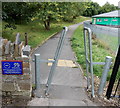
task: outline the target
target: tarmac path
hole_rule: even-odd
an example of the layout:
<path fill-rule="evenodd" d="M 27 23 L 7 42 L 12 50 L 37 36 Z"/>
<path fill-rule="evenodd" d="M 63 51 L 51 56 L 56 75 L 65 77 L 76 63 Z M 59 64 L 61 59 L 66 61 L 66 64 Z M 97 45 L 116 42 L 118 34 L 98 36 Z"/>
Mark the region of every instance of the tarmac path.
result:
<path fill-rule="evenodd" d="M 40 65 L 41 71 L 41 86 L 42 86 L 40 91 L 41 91 L 40 93 L 42 97 L 40 98 L 34 97 L 28 104 L 28 106 L 97 106 L 93 102 L 89 100 L 85 91 L 86 84 L 86 80 L 83 77 L 81 69 L 79 68 L 77 63 L 74 64 L 75 61 L 76 61 L 74 53 L 72 50 L 70 41 L 71 37 L 72 36 L 74 31 L 79 25 L 83 24 L 84 23 L 80 23 L 70 26 L 68 31 L 66 37 L 62 51 L 59 59 L 63 62 L 58 64 L 63 66 L 57 66 L 55 73 L 55 74 L 52 81 L 52 85 L 49 92 L 50 93 L 49 97 L 45 97 L 44 92 L 50 70 L 50 65 L 49 67 L 47 63 L 41 63 Z M 42 59 L 48 60 L 49 59 L 53 59 L 60 35 L 60 33 L 58 33 L 58 34 L 51 38 L 45 43 L 41 46 L 37 48 L 35 52 L 33 53 L 32 58 L 34 58 L 34 54 L 40 54 Z M 32 63 L 33 80 L 33 84 L 34 82 L 34 63 Z M 69 66 L 64 65 L 65 60 L 69 61 L 68 62 L 68 64 L 72 62 L 73 64 L 67 65 Z M 74 68 L 70 65 L 76 65 L 77 68 Z"/>

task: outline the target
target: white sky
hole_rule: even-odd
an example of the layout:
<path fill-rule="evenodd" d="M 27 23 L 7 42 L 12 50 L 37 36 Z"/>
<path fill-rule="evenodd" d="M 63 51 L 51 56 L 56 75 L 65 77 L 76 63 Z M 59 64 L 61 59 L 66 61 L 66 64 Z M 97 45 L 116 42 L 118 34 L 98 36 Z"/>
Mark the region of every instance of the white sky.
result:
<path fill-rule="evenodd" d="M 113 5 L 118 6 L 118 3 L 120 0 L 91 0 L 95 2 L 97 2 L 100 6 L 104 5 L 107 1 L 108 2 L 111 4 L 115 4 Z"/>

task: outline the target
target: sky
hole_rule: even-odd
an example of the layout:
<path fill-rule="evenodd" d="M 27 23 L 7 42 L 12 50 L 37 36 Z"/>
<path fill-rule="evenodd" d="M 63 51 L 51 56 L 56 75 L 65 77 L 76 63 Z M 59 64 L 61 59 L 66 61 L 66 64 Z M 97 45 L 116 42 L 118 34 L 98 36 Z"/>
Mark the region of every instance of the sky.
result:
<path fill-rule="evenodd" d="M 115 4 L 113 5 L 118 6 L 118 3 L 120 0 L 91 0 L 95 2 L 97 2 L 100 6 L 104 5 L 107 1 L 108 2 L 111 4 Z"/>

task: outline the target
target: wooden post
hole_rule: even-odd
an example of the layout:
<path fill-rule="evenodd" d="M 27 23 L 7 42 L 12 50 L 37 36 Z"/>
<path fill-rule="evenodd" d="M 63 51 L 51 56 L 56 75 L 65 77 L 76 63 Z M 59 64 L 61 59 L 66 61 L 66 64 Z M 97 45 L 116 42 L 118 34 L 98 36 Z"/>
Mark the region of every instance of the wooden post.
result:
<path fill-rule="evenodd" d="M 28 37 L 26 32 L 25 35 L 25 46 L 28 45 Z"/>

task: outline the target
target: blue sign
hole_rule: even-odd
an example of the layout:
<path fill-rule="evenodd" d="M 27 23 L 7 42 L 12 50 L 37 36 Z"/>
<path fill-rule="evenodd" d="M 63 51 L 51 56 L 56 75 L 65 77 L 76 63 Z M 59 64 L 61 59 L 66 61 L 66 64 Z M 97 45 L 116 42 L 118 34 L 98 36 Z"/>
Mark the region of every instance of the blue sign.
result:
<path fill-rule="evenodd" d="M 14 60 L 2 60 L 2 74 L 5 75 L 22 75 L 23 73 L 23 66 L 22 61 Z"/>

